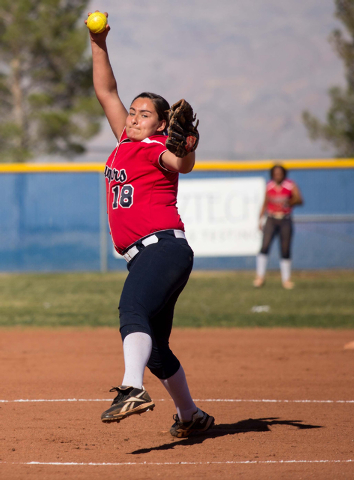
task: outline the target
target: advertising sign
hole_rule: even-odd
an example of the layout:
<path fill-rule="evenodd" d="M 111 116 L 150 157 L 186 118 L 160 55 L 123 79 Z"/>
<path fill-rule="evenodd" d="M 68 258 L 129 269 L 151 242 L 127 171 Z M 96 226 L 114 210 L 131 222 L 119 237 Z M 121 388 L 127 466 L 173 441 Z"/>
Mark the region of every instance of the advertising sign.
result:
<path fill-rule="evenodd" d="M 216 179 L 180 180 L 177 206 L 185 226 L 187 239 L 196 256 L 253 256 L 259 252 L 261 241 L 261 233 L 258 228 L 259 215 L 265 192 L 265 180 L 261 177 L 249 177 L 247 178 L 230 178 Z"/>

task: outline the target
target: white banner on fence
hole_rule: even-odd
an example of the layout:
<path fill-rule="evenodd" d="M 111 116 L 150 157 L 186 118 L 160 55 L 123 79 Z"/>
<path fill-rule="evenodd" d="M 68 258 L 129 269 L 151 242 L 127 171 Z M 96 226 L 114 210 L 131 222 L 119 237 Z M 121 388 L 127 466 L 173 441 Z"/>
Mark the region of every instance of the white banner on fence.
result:
<path fill-rule="evenodd" d="M 178 195 L 178 209 L 185 226 L 187 239 L 196 256 L 253 256 L 259 252 L 261 241 L 261 233 L 258 228 L 258 219 L 265 192 L 265 180 L 261 177 L 234 178 L 187 180 L 180 180 Z"/>

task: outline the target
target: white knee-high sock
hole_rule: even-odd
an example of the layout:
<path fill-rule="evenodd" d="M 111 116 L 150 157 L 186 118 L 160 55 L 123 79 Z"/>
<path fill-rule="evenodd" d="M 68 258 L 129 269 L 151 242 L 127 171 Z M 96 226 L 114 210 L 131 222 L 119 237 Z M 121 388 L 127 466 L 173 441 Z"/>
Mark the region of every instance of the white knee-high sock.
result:
<path fill-rule="evenodd" d="M 151 338 L 148 334 L 140 332 L 135 332 L 126 336 L 123 342 L 123 347 L 125 367 L 125 372 L 122 385 L 135 387 L 141 389 L 143 385 L 144 370 L 151 354 L 152 346 L 152 342 Z"/>
<path fill-rule="evenodd" d="M 291 274 L 291 260 L 289 259 L 281 259 L 280 262 L 280 267 L 282 283 L 290 280 Z"/>
<path fill-rule="evenodd" d="M 268 259 L 268 255 L 260 253 L 260 254 L 257 255 L 256 262 L 256 271 L 257 277 L 265 278 L 263 277 L 265 277 Z"/>
<path fill-rule="evenodd" d="M 191 421 L 193 414 L 197 412 L 197 407 L 193 401 L 191 397 L 183 368 L 180 366 L 179 370 L 171 377 L 167 379 L 159 379 L 164 386 L 172 398 L 176 407 L 178 416 L 181 421 L 186 422 Z"/>

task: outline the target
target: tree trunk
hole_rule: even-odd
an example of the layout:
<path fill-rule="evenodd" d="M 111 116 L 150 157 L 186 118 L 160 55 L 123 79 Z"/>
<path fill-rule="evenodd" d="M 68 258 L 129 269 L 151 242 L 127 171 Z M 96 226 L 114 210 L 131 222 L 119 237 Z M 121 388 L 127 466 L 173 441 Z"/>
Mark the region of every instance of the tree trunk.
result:
<path fill-rule="evenodd" d="M 23 92 L 21 84 L 22 77 L 21 72 L 21 62 L 19 58 L 15 57 L 10 61 L 11 69 L 11 83 L 10 88 L 12 93 L 13 101 L 13 119 L 15 123 L 19 128 L 19 133 L 15 141 L 16 147 L 19 152 L 26 150 L 28 146 L 26 139 L 26 121 L 24 109 L 24 105 Z M 23 160 L 22 158 L 18 158 L 19 161 Z M 20 157 L 23 156 L 19 153 Z"/>

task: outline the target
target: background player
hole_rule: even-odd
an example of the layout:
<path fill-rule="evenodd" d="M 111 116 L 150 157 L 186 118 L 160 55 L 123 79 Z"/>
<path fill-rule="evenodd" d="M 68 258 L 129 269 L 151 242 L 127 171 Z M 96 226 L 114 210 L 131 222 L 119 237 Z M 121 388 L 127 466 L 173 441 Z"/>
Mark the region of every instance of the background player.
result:
<path fill-rule="evenodd" d="M 277 234 L 280 238 L 280 249 L 281 253 L 280 266 L 282 284 L 284 288 L 291 289 L 295 286 L 291 281 L 291 245 L 293 230 L 291 215 L 292 209 L 295 205 L 301 205 L 303 202 L 299 187 L 292 181 L 287 179 L 287 171 L 282 165 L 274 165 L 270 171 L 270 181 L 267 183 L 265 197 L 260 214 L 260 228 L 263 232 L 262 246 L 259 254 L 256 260 L 256 277 L 253 283 L 255 287 L 260 287 L 264 284 L 268 258 L 268 253 L 273 240 Z M 263 227 L 263 216 L 267 214 L 266 221 Z"/>
<path fill-rule="evenodd" d="M 176 207 L 178 179 L 179 172 L 188 173 L 193 169 L 195 161 L 194 148 L 199 140 L 180 133 L 176 135 L 184 138 L 186 146 L 181 156 L 177 156 L 167 148 L 165 132 L 169 121 L 169 103 L 160 96 L 146 92 L 137 96 L 133 101 L 128 112 L 120 100 L 114 75 L 109 61 L 106 38 L 110 28 L 107 24 L 105 31 L 99 34 L 90 33 L 93 61 L 93 79 L 95 91 L 118 142 L 117 146 L 108 159 L 105 170 L 109 226 L 115 249 L 127 259 L 129 272 L 121 295 L 119 308 L 125 367 L 124 377 L 121 385 L 112 389 L 117 395 L 112 404 L 101 416 L 103 422 L 118 422 L 128 416 L 154 408 L 154 404 L 143 386 L 144 371 L 146 366 L 158 377 L 174 401 L 177 411 L 170 431 L 173 436 L 181 437 L 207 430 L 213 425 L 215 419 L 196 407 L 191 397 L 182 366 L 169 347 L 175 303 L 186 284 L 193 266 L 193 252 L 186 241 L 183 224 Z M 140 75 L 141 70 L 137 64 L 134 75 Z"/>

